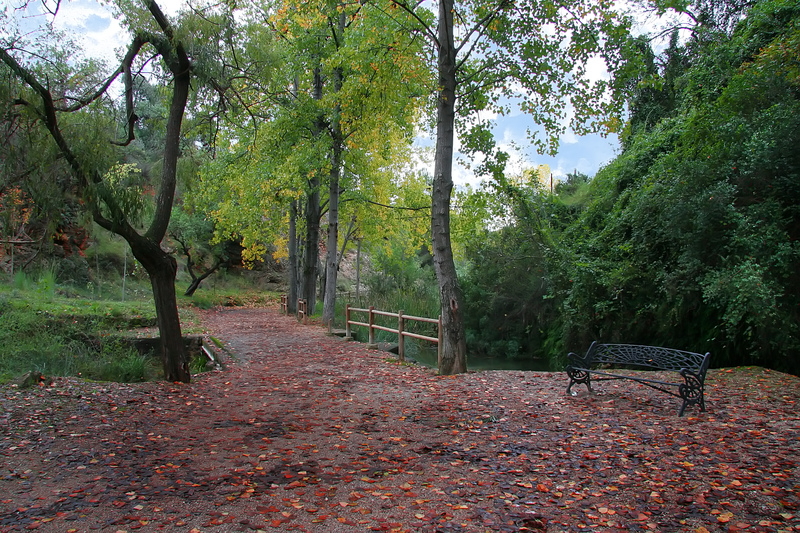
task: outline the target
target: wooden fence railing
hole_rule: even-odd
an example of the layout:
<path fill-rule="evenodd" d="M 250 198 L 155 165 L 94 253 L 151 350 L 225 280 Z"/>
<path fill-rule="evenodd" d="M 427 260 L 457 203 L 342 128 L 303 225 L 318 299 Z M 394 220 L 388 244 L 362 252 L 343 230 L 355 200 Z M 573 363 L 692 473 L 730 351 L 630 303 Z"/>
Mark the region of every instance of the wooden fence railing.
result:
<path fill-rule="evenodd" d="M 308 321 L 308 304 L 306 299 L 298 299 L 297 304 L 297 311 L 296 315 L 298 320 L 300 320 L 307 325 Z M 288 295 L 281 295 L 280 306 L 281 313 L 288 315 L 289 314 L 288 307 Z"/>
<path fill-rule="evenodd" d="M 368 327 L 368 345 L 375 345 L 375 331 L 379 330 L 398 334 L 398 357 L 400 361 L 405 361 L 405 337 L 436 343 L 438 352 L 437 359 L 441 356 L 442 336 L 441 315 L 437 319 L 403 314 L 402 310 L 396 313 L 377 310 L 372 305 L 368 308 L 356 308 L 346 304 L 345 315 L 346 338 L 352 338 L 351 325 Z M 414 321 L 433 324 L 437 324 L 437 337 L 423 335 L 406 330 L 406 321 Z M 298 299 L 297 306 L 297 319 L 308 325 L 308 304 L 306 299 Z M 398 322 L 397 329 L 384 326 L 375 323 L 375 316 L 381 316 L 393 318 L 397 318 Z M 352 312 L 360 312 L 367 313 L 367 322 L 360 322 L 351 319 Z M 288 315 L 288 299 L 287 295 L 281 295 L 280 307 L 281 312 Z"/>
<path fill-rule="evenodd" d="M 297 308 L 297 318 L 302 321 L 304 325 L 308 325 L 308 303 L 306 299 L 298 299 Z"/>
<path fill-rule="evenodd" d="M 348 304 L 345 309 L 346 338 L 352 338 L 351 329 L 352 325 L 368 327 L 368 344 L 375 345 L 375 330 L 379 330 L 398 334 L 398 357 L 400 361 L 405 361 L 405 337 L 413 338 L 430 342 L 437 344 L 438 354 L 437 358 L 441 356 L 442 338 L 441 316 L 437 319 L 404 315 L 402 311 L 395 313 L 377 310 L 372 305 L 368 308 L 354 308 Z M 437 324 L 437 337 L 431 337 L 407 331 L 405 326 L 407 320 Z M 398 319 L 397 329 L 375 324 L 375 316 L 393 317 Z M 351 312 L 360 312 L 367 313 L 367 323 L 351 320 Z"/>

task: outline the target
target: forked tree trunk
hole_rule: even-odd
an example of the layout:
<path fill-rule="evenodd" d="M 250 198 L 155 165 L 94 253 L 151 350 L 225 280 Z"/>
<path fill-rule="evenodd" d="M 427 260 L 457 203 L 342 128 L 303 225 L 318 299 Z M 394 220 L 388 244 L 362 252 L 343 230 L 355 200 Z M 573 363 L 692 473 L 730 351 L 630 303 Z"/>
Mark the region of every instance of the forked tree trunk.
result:
<path fill-rule="evenodd" d="M 156 311 L 158 319 L 165 379 L 171 381 L 190 382 L 191 376 L 182 337 L 175 287 L 177 263 L 174 257 L 162 250 L 160 245 L 168 228 L 174 198 L 177 179 L 177 163 L 180 155 L 181 127 L 191 84 L 191 64 L 182 45 L 178 43 L 174 48 L 160 50 L 174 77 L 171 103 L 166 128 L 161 184 L 158 191 L 153 219 L 142 240 L 148 245 L 136 251 L 140 244 L 139 239 L 126 238 L 131 245 L 133 253 L 143 265 L 150 276 Z M 168 28 L 168 22 L 151 0 L 150 5 L 160 24 Z M 171 34 L 171 27 L 165 33 Z"/>
<path fill-rule="evenodd" d="M 125 238 L 134 254 L 150 276 L 161 340 L 161 352 L 166 380 L 189 382 L 190 376 L 186 362 L 175 291 L 175 281 L 177 266 L 175 259 L 159 247 L 168 227 L 175 192 L 177 160 L 180 154 L 180 131 L 191 82 L 191 63 L 182 44 L 174 39 L 174 33 L 169 21 L 154 0 L 146 0 L 145 4 L 164 37 L 135 36 L 124 59 L 121 70 L 125 73 L 126 103 L 129 119 L 129 143 L 133 138 L 134 124 L 137 118 L 133 108 L 131 66 L 143 45 L 148 41 L 156 48 L 173 76 L 172 97 L 166 127 L 162 173 L 152 222 L 144 235 L 139 234 L 133 227 L 111 191 L 104 187 L 101 176 L 97 170 L 88 170 L 63 136 L 58 123 L 58 115 L 51 92 L 4 50 L 0 50 L 0 59 L 40 96 L 44 110 L 43 121 L 59 149 L 76 176 L 78 189 L 86 203 L 91 206 L 93 219 L 102 227 Z M 102 213 L 97 201 L 105 202 L 109 214 Z M 27 100 L 19 100 L 20 105 L 28 105 Z"/>
<path fill-rule="evenodd" d="M 432 197 L 432 233 L 434 264 L 440 292 L 443 335 L 438 367 L 439 374 L 446 375 L 466 372 L 466 339 L 462 311 L 462 294 L 456 272 L 450 237 L 450 203 L 453 184 L 452 173 L 455 115 L 456 63 L 456 50 L 454 46 L 453 0 L 439 0 L 439 27 L 438 74 L 439 92 L 437 100 L 437 132 Z"/>

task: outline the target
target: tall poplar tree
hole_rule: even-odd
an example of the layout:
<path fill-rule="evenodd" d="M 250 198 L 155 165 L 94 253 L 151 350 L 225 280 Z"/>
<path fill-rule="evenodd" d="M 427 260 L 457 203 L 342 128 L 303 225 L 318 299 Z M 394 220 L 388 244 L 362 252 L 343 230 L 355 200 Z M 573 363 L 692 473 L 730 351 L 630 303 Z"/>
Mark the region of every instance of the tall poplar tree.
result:
<path fill-rule="evenodd" d="M 612 0 L 567 0 L 563 2 L 548 0 L 439 0 L 435 17 L 427 8 L 428 3 L 400 1 L 393 2 L 390 12 L 403 11 L 405 23 L 426 36 L 431 45 L 438 81 L 436 92 L 436 143 L 433 179 L 431 223 L 434 261 L 440 292 L 443 332 L 443 342 L 438 368 L 441 375 L 466 372 L 466 340 L 463 322 L 463 298 L 456 271 L 450 236 L 451 197 L 453 190 L 452 169 L 456 128 L 463 134 L 462 139 L 467 155 L 481 154 L 484 159 L 478 171 L 501 180 L 507 155 L 496 150 L 489 124 L 476 120 L 477 112 L 489 109 L 499 113 L 509 112 L 514 102 L 542 128 L 543 136 L 532 135 L 532 141 L 542 151 L 556 152 L 559 136 L 568 125 L 580 133 L 616 127 L 615 113 L 619 107 L 605 80 L 590 79 L 587 64 L 596 57 L 605 57 L 608 68 L 613 71 L 619 62 L 615 52 L 627 33 L 624 22 L 614 14 Z"/>

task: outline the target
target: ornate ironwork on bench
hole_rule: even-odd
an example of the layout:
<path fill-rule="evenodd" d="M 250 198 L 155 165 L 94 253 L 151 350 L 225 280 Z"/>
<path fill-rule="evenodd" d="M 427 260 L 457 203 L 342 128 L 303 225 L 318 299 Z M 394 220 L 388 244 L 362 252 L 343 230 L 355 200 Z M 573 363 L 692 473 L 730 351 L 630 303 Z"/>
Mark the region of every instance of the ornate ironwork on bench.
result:
<path fill-rule="evenodd" d="M 593 342 L 585 356 L 569 353 L 566 371 L 570 380 L 567 390 L 568 394 L 576 394 L 571 391 L 574 384 L 585 384 L 592 393 L 592 381 L 602 381 L 620 379 L 630 379 L 684 400 L 678 413 L 681 417 L 688 405 L 698 405 L 701 411 L 705 411 L 704 392 L 704 383 L 710 360 L 710 353 L 702 354 L 660 347 L 624 344 L 604 344 Z M 672 382 L 654 379 L 641 372 L 633 374 L 619 373 L 619 369 L 645 369 L 678 372 L 683 379 Z M 604 377 L 592 378 L 593 374 Z"/>

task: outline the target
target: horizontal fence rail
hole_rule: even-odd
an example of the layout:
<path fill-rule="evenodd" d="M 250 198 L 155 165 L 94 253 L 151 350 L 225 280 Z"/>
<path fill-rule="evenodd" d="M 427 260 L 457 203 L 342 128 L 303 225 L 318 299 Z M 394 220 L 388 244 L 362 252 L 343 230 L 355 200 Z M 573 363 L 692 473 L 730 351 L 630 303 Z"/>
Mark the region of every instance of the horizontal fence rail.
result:
<path fill-rule="evenodd" d="M 362 326 L 368 328 L 368 344 L 375 345 L 375 330 L 383 331 L 398 334 L 398 357 L 400 361 L 405 361 L 405 337 L 431 342 L 437 344 L 438 355 L 437 359 L 441 357 L 442 337 L 441 316 L 437 319 L 408 315 L 404 315 L 402 311 L 395 313 L 377 310 L 372 305 L 368 308 L 355 308 L 347 304 L 345 310 L 346 338 L 352 338 L 351 326 Z M 437 338 L 406 331 L 406 321 L 412 321 L 437 324 Z M 397 329 L 380 325 L 375 323 L 375 316 L 397 318 L 398 322 Z M 352 312 L 367 313 L 367 322 L 356 321 L 351 318 Z"/>

